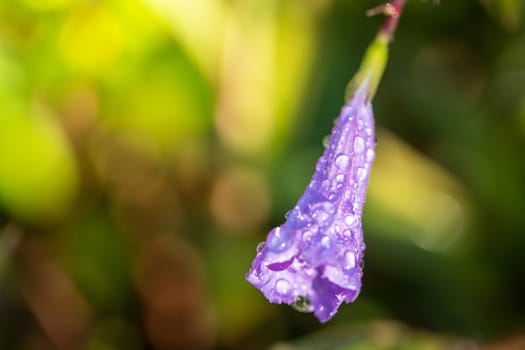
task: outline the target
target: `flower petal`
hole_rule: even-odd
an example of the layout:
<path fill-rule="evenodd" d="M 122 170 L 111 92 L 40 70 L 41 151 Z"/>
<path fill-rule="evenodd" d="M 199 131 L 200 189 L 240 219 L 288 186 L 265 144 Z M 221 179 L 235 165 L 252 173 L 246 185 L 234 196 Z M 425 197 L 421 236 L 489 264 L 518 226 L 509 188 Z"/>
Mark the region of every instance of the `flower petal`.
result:
<path fill-rule="evenodd" d="M 326 322 L 334 316 L 342 302 L 354 302 L 360 292 L 362 271 L 361 264 L 365 247 L 362 233 L 361 218 L 371 166 L 375 156 L 374 120 L 371 103 L 367 98 L 368 86 L 366 81 L 358 89 L 343 108 L 333 128 L 329 143 L 322 156 L 317 163 L 315 172 L 305 192 L 289 215 L 285 223 L 269 232 L 265 245 L 258 252 L 247 275 L 247 280 L 262 291 L 270 302 L 293 305 L 303 311 L 312 311 L 321 322 Z"/>

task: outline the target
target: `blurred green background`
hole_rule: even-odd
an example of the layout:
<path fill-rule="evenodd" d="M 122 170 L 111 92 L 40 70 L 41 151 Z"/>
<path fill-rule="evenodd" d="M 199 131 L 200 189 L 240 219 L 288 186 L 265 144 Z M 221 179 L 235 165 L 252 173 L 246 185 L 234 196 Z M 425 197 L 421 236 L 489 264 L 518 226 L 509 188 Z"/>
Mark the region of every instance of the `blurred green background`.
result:
<path fill-rule="evenodd" d="M 280 224 L 305 187 L 323 149 L 321 145 L 342 105 L 345 85 L 357 68 L 367 43 L 371 41 L 383 19 L 363 15 L 380 1 L 361 0 L 0 0 L 0 349 L 282 349 L 525 349 L 525 28 L 521 23 L 525 9 L 523 0 L 443 0 L 437 7 L 430 1 L 409 0 L 391 51 L 391 59 L 375 101 L 378 146 L 365 212 L 366 265 L 361 296 L 354 304 L 343 306 L 333 321 L 322 326 L 312 316 L 270 303 L 244 279 L 257 247 L 271 227 Z"/>

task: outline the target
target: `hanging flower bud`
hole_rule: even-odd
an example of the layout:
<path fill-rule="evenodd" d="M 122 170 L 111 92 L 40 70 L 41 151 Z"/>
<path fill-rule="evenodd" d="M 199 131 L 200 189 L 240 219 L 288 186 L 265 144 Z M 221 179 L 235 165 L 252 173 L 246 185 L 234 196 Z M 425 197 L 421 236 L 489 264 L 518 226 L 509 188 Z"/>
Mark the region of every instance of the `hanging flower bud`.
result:
<path fill-rule="evenodd" d="M 343 302 L 353 302 L 360 293 L 363 270 L 363 259 L 365 247 L 361 221 L 369 175 L 375 155 L 375 143 L 374 120 L 371 101 L 382 75 L 387 59 L 387 49 L 393 30 L 389 32 L 382 30 L 367 50 L 361 66 L 347 88 L 347 101 L 335 123 L 326 149 L 317 163 L 315 172 L 308 186 L 296 205 L 289 213 L 285 223 L 271 230 L 265 242 L 258 245 L 257 254 L 247 275 L 247 280 L 260 290 L 271 303 L 288 303 L 300 311 L 313 312 L 322 323 L 330 320 Z M 392 29 L 392 23 L 383 28 Z M 403 0 L 395 0 L 402 6 Z"/>
<path fill-rule="evenodd" d="M 353 302 L 358 296 L 361 287 L 362 265 L 365 246 L 362 232 L 361 219 L 370 170 L 375 156 L 374 118 L 370 98 L 376 87 L 386 60 L 386 42 L 371 44 L 361 68 L 349 86 L 350 96 L 335 124 L 327 148 L 317 164 L 315 173 L 305 192 L 289 215 L 285 223 L 270 232 L 265 244 L 261 246 L 247 276 L 248 281 L 261 290 L 270 302 L 290 304 L 303 311 L 312 311 L 323 323 L 332 318 L 342 302 Z"/>

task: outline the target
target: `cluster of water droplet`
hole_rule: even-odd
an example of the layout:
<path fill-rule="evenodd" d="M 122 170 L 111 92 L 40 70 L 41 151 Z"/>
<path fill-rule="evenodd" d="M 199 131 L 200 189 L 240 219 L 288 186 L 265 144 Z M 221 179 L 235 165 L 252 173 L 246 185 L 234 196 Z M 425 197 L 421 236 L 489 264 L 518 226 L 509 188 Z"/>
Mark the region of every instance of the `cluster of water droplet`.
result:
<path fill-rule="evenodd" d="M 334 215 L 336 212 L 336 208 L 333 202 L 325 201 L 327 202 L 321 202 L 315 203 L 310 206 L 310 210 L 312 218 L 313 218 L 319 227 L 327 227 L 332 223 Z"/>

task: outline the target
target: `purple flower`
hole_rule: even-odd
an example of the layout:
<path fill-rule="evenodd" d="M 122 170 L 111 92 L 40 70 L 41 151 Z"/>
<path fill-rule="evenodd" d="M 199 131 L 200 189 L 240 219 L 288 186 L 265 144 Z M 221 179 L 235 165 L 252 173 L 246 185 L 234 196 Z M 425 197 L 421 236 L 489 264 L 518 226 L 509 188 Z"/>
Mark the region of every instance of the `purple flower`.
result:
<path fill-rule="evenodd" d="M 315 172 L 308 186 L 296 205 L 289 213 L 285 223 L 271 230 L 265 242 L 258 245 L 257 254 L 247 275 L 247 280 L 260 290 L 271 303 L 288 303 L 301 311 L 313 312 L 321 322 L 326 322 L 334 316 L 342 302 L 353 302 L 357 297 L 361 289 L 362 265 L 365 246 L 363 239 L 361 219 L 365 197 L 371 166 L 375 157 L 374 148 L 375 144 L 373 110 L 368 97 L 369 89 L 368 79 L 364 81 L 344 106 L 333 128 L 329 143 L 322 156 L 317 163 Z"/>

